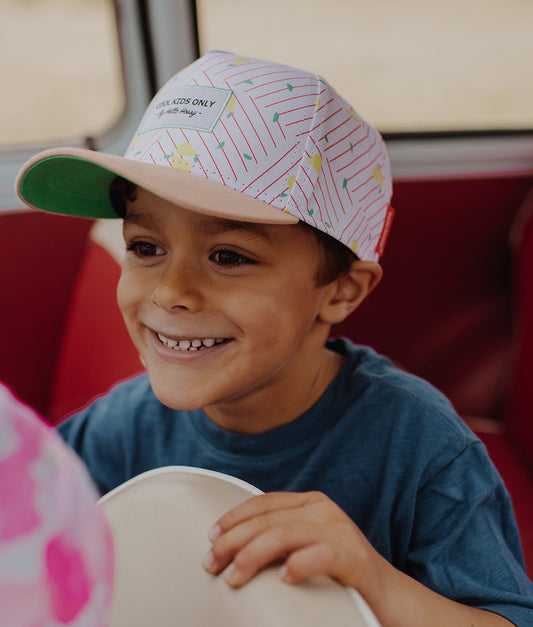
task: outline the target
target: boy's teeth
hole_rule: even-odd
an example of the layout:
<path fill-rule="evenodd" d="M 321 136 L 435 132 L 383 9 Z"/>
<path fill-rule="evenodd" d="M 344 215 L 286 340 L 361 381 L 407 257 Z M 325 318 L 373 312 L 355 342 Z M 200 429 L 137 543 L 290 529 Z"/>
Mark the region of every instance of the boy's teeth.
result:
<path fill-rule="evenodd" d="M 168 338 L 158 333 L 159 340 L 166 346 L 175 350 L 186 351 L 197 351 L 204 347 L 209 348 L 217 344 L 219 344 L 225 341 L 223 338 L 211 338 L 187 340 L 176 340 Z"/>

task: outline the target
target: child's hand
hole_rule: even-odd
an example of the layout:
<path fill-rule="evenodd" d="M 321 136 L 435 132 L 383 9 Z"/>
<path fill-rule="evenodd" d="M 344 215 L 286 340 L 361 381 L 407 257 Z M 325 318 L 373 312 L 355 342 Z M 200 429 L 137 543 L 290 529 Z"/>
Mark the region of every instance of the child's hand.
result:
<path fill-rule="evenodd" d="M 351 519 L 334 503 L 321 492 L 302 493 L 271 493 L 251 498 L 221 517 L 209 533 L 213 549 L 204 557 L 204 566 L 209 573 L 217 574 L 225 570 L 224 577 L 230 586 L 239 587 L 245 584 L 262 568 L 280 559 L 285 560 L 280 572 L 282 579 L 288 583 L 296 583 L 314 575 L 327 574 L 338 580 L 341 584 L 355 588 L 362 594 L 382 625 L 398 627 L 426 627 L 429 623 L 435 627 L 464 626 L 509 627 L 513 624 L 495 613 L 460 604 L 435 593 L 389 564 L 372 546 Z"/>
<path fill-rule="evenodd" d="M 362 593 L 368 590 L 374 595 L 379 592 L 382 569 L 387 563 L 374 549 L 351 519 L 332 501 L 322 493 L 280 493 L 267 494 L 251 498 L 226 514 L 211 529 L 209 536 L 213 544 L 212 549 L 204 559 L 204 566 L 209 573 L 218 574 L 225 568 L 224 578 L 230 586 L 239 587 L 246 583 L 262 568 L 280 559 L 286 559 L 279 575 L 288 583 L 296 583 L 313 575 L 324 574 L 330 575 L 344 585 L 356 588 Z"/>

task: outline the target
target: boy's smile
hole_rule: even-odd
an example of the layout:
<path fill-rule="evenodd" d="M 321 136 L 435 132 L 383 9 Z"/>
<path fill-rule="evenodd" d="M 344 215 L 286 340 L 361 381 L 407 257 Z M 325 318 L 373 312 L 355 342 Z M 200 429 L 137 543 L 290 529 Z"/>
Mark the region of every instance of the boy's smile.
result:
<path fill-rule="evenodd" d="M 321 310 L 332 294 L 332 285 L 316 286 L 317 247 L 313 237 L 298 227 L 246 223 L 202 215 L 180 208 L 139 188 L 135 201 L 128 203 L 124 232 L 127 252 L 118 289 L 118 299 L 129 333 L 146 364 L 154 392 L 161 402 L 175 409 L 204 409 L 213 421 L 228 430 L 253 433 L 276 427 L 297 417 L 317 400 L 339 369 L 341 358 L 323 347 L 331 326 L 321 319 Z"/>

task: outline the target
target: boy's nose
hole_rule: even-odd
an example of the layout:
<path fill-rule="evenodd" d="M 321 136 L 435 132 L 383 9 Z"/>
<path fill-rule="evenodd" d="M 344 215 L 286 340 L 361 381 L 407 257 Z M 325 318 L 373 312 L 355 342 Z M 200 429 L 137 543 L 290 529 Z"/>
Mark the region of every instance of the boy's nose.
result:
<path fill-rule="evenodd" d="M 182 267 L 178 269 L 168 266 L 162 273 L 157 282 L 152 293 L 152 300 L 159 307 L 169 311 L 179 309 L 185 309 L 191 312 L 197 312 L 202 308 L 203 298 L 201 294 L 201 281 L 199 276 L 191 269 Z"/>

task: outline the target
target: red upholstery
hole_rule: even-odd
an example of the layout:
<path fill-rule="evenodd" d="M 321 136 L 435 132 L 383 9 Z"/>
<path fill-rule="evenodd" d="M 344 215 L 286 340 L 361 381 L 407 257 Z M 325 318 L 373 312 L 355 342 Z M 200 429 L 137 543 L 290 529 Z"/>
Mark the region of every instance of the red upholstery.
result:
<path fill-rule="evenodd" d="M 57 355 L 68 305 L 84 253 L 86 239 L 92 223 L 87 220 L 77 219 L 34 212 L 20 213 L 0 215 L 0 292 L 1 296 L 0 353 L 0 379 L 15 391 L 17 395 L 43 414 L 47 413 Z"/>
<path fill-rule="evenodd" d="M 513 498 L 529 572 L 533 573 L 533 404 L 528 394 L 533 381 L 533 218 L 526 222 L 527 205 L 533 204 L 533 196 L 523 202 L 533 182 L 531 178 L 510 179 L 404 182 L 396 184 L 394 195 L 396 215 L 383 261 L 384 277 L 382 283 L 357 312 L 334 331 L 373 346 L 409 370 L 427 379 L 444 391 L 485 443 Z M 520 245 L 513 250 L 509 244 L 510 231 Z"/>
<path fill-rule="evenodd" d="M 533 401 L 531 396 L 533 381 L 533 189 L 517 217 L 513 231 L 513 243 L 515 250 L 515 313 L 514 322 L 515 334 L 514 359 L 508 392 L 508 399 L 505 418 L 510 437 L 522 458 L 533 471 Z"/>
<path fill-rule="evenodd" d="M 124 328 L 115 300 L 115 289 L 119 273 L 118 265 L 102 248 L 90 240 L 89 234 L 92 224 L 90 220 L 33 212 L 0 215 L 0 291 L 2 300 L 0 332 L 0 378 L 22 399 L 34 407 L 52 422 L 85 403 L 97 394 L 105 392 L 112 383 L 142 369 L 137 355 Z"/>
<path fill-rule="evenodd" d="M 99 244 L 90 241 L 87 246 L 69 308 L 69 314 L 65 323 L 56 368 L 54 383 L 47 417 L 51 422 L 55 422 L 87 402 L 95 396 L 103 393 L 114 383 L 143 369 L 137 353 L 126 331 L 115 297 L 116 287 L 120 272 L 118 264 Z"/>
<path fill-rule="evenodd" d="M 337 331 L 365 344 L 373 346 L 410 370 L 428 379 L 448 395 L 463 415 L 502 418 L 504 408 L 512 335 L 513 308 L 509 232 L 515 215 L 533 182 L 531 178 L 502 179 L 406 181 L 394 183 L 395 218 L 383 260 L 384 277 L 378 288 L 358 310 Z"/>

